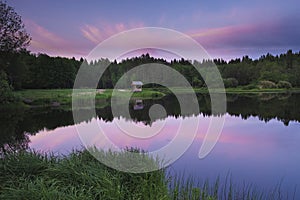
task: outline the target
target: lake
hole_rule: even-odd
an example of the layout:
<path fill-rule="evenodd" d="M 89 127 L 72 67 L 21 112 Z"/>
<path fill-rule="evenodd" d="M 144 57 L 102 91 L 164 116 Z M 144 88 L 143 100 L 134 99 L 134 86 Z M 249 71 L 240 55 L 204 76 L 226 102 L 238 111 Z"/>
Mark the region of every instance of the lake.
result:
<path fill-rule="evenodd" d="M 1 153 L 10 149 L 32 149 L 40 151 L 66 155 L 74 149 L 82 149 L 83 145 L 76 130 L 76 126 L 87 126 L 91 123 L 97 122 L 110 139 L 120 147 L 132 146 L 151 151 L 161 148 L 171 141 L 181 121 L 196 119 L 200 121 L 195 140 L 187 151 L 175 162 L 169 167 L 170 173 L 183 174 L 199 178 L 200 182 L 206 180 L 215 181 L 219 175 L 222 181 L 229 175 L 232 179 L 233 183 L 238 185 L 249 184 L 268 190 L 280 185 L 282 191 L 292 193 L 300 182 L 300 93 L 262 93 L 260 94 L 227 94 L 227 112 L 217 114 L 225 117 L 225 124 L 221 136 L 212 152 L 203 159 L 198 159 L 198 153 L 211 118 L 210 99 L 208 94 L 197 94 L 200 112 L 196 113 L 192 111 L 184 116 L 180 115 L 180 107 L 175 97 L 170 95 L 156 100 L 147 100 L 133 99 L 129 107 L 131 120 L 120 116 L 113 116 L 110 108 L 106 102 L 102 102 L 104 106 L 96 109 L 97 117 L 93 118 L 85 117 L 83 112 L 82 121 L 75 126 L 71 109 L 51 108 L 28 108 L 16 105 L 0 107 L 1 134 L 0 141 Z M 129 127 L 136 125 L 146 132 L 157 129 L 160 125 L 164 125 L 157 135 L 143 140 L 130 137 L 121 131 L 116 122 L 125 124 Z M 157 118 L 149 117 L 148 110 L 155 104 L 159 104 L 165 108 L 166 116 Z M 296 197 L 300 199 L 300 193 L 296 192 Z M 105 145 L 100 142 L 98 146 Z M 187 94 L 185 98 L 190 98 Z"/>

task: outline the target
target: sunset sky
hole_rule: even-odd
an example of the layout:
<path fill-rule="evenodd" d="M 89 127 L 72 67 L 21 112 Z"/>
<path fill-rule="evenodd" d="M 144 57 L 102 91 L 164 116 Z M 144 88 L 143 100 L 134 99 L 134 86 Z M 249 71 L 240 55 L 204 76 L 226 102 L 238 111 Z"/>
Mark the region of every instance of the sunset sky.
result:
<path fill-rule="evenodd" d="M 188 34 L 200 43 L 212 57 L 221 57 L 225 59 L 239 57 L 246 55 L 256 58 L 269 52 L 273 54 L 284 53 L 289 49 L 300 51 L 300 2 L 296 0 L 279 1 L 275 0 L 269 0 L 235 1 L 231 0 L 223 1 L 158 1 L 130 1 L 126 0 L 114 1 L 85 1 L 63 0 L 55 1 L 45 0 L 41 1 L 33 0 L 26 1 L 8 1 L 7 3 L 15 8 L 16 12 L 21 15 L 27 30 L 32 35 L 32 41 L 29 49 L 33 52 L 47 53 L 54 56 L 85 57 L 98 43 L 119 32 L 138 27 L 161 27 L 170 28 Z"/>

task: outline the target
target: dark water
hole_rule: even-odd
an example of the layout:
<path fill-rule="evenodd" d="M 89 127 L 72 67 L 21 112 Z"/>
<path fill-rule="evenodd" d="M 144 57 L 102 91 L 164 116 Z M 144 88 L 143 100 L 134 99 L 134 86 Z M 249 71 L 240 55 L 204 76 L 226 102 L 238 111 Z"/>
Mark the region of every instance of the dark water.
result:
<path fill-rule="evenodd" d="M 293 193 L 295 186 L 300 184 L 300 94 L 290 94 L 227 94 L 227 112 L 217 114 L 225 116 L 225 125 L 218 143 L 210 154 L 203 159 L 198 159 L 198 153 L 211 118 L 210 99 L 208 95 L 198 94 L 200 112 L 196 113 L 191 111 L 182 117 L 177 99 L 171 96 L 156 100 L 133 100 L 129 106 L 131 119 L 120 116 L 113 116 L 110 107 L 106 106 L 109 102 L 101 102 L 104 107 L 96 110 L 98 118 L 90 118 L 85 116 L 85 110 L 82 111 L 82 121 L 76 126 L 86 126 L 96 121 L 113 142 L 121 147 L 132 146 L 138 147 L 151 151 L 161 148 L 173 138 L 180 121 L 198 118 L 200 122 L 196 137 L 190 148 L 170 167 L 171 171 L 184 173 L 202 179 L 215 180 L 217 176 L 223 178 L 230 173 L 235 184 L 251 183 L 261 188 L 269 189 L 277 184 L 281 183 L 282 190 Z M 43 151 L 50 151 L 60 154 L 66 154 L 75 148 L 82 148 L 83 144 L 78 136 L 73 120 L 72 110 L 67 111 L 57 108 L 26 108 L 14 105 L 0 108 L 0 143 L 1 153 L 11 149 L 17 150 L 30 148 Z M 164 127 L 159 134 L 146 140 L 133 139 L 123 134 L 114 122 L 121 122 L 129 126 L 136 125 L 147 131 L 153 130 L 163 123 Z M 160 104 L 165 108 L 167 116 L 150 120 L 148 112 L 153 104 Z M 300 192 L 296 192 L 299 198 Z"/>

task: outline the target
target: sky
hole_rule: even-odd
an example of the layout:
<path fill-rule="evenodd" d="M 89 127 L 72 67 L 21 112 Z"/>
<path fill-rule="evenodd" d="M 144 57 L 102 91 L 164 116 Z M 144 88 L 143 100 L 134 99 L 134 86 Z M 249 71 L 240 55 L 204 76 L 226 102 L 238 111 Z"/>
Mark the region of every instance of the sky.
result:
<path fill-rule="evenodd" d="M 36 0 L 16 1 L 8 0 L 7 3 L 14 8 L 16 12 L 22 16 L 27 32 L 31 35 L 32 39 L 29 49 L 35 53 L 46 53 L 53 56 L 84 57 L 98 44 L 109 37 L 126 30 L 144 27 L 160 27 L 172 29 L 188 35 L 198 42 L 213 58 L 222 58 L 226 60 L 247 55 L 253 58 L 257 58 L 265 53 L 279 54 L 291 49 L 295 52 L 300 51 L 300 1 L 294 0 L 279 1 L 275 0 L 266 0 L 236 1 L 232 0 L 220 1 L 213 0 L 209 1 L 198 0 L 184 1 L 153 1 L 115 0 L 111 1 L 97 0 L 78 1 L 72 0 L 46 0 L 40 1 Z"/>

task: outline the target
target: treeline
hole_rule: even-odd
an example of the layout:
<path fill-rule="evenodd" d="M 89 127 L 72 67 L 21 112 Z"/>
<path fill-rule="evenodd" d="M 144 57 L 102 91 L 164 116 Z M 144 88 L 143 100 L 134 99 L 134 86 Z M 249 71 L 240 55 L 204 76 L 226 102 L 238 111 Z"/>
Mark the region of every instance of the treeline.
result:
<path fill-rule="evenodd" d="M 237 85 L 245 86 L 246 85 L 254 86 L 260 85 L 263 87 L 276 87 L 276 86 L 283 87 L 283 86 L 288 87 L 284 84 L 290 82 L 291 86 L 298 87 L 300 86 L 300 52 L 294 53 L 289 49 L 286 53 L 279 55 L 274 56 L 270 54 L 264 55 L 257 59 L 253 60 L 246 56 L 241 59 L 232 60 L 227 63 L 221 60 L 215 60 L 216 65 L 217 64 L 222 76 L 225 80 L 228 79 L 233 78 L 237 81 Z M 272 83 L 278 84 L 275 86 Z"/>
<path fill-rule="evenodd" d="M 41 54 L 37 55 L 24 51 L 25 52 L 14 53 L 9 55 L 10 62 L 7 64 L 6 71 L 10 83 L 15 90 L 26 89 L 34 89 L 57 88 L 72 88 L 78 70 L 81 64 L 81 62 L 72 58 L 73 59 L 58 57 L 51 57 L 45 54 Z"/>
<path fill-rule="evenodd" d="M 77 60 L 73 58 L 51 57 L 45 54 L 33 54 L 25 51 L 8 55 L 9 61 L 4 69 L 8 77 L 9 83 L 15 90 L 26 89 L 37 89 L 72 88 L 79 68 L 83 65 L 84 73 L 84 78 L 88 87 L 93 85 L 89 85 L 89 81 L 98 80 L 99 72 L 104 69 L 105 64 L 110 66 L 104 71 L 103 75 L 98 84 L 97 88 L 113 88 L 119 79 L 127 72 L 137 66 L 148 63 L 159 63 L 167 65 L 176 70 L 186 78 L 193 87 L 205 87 L 205 82 L 202 76 L 196 70 L 189 61 L 183 59 L 179 60 L 173 60 L 169 62 L 163 59 L 154 58 L 147 54 L 138 57 L 128 58 L 120 62 L 112 61 L 105 59 L 88 62 L 83 59 Z M 224 81 L 225 87 L 236 87 L 241 86 L 250 89 L 257 87 L 265 87 L 269 88 L 278 87 L 300 87 L 300 53 L 294 53 L 290 50 L 285 53 L 280 55 L 274 56 L 270 54 L 264 55 L 257 59 L 253 60 L 247 56 L 240 58 L 231 60 L 227 62 L 221 59 L 199 61 L 193 61 L 193 64 L 197 65 L 204 69 L 210 69 L 214 62 L 219 70 Z M 140 78 L 131 73 L 131 77 L 126 77 L 128 82 Z M 171 74 L 161 74 L 161 79 L 172 79 Z"/>

